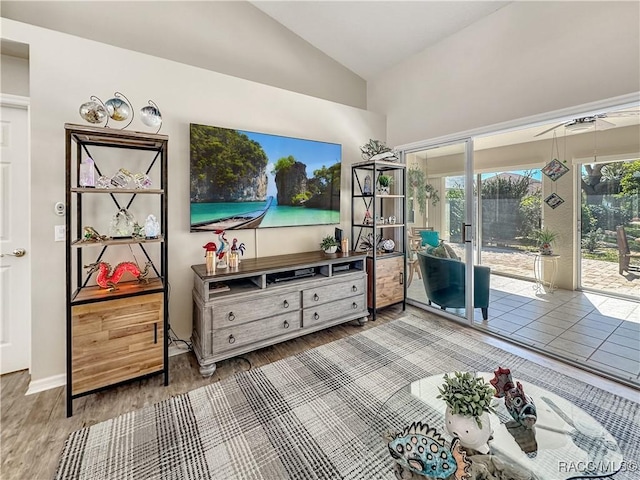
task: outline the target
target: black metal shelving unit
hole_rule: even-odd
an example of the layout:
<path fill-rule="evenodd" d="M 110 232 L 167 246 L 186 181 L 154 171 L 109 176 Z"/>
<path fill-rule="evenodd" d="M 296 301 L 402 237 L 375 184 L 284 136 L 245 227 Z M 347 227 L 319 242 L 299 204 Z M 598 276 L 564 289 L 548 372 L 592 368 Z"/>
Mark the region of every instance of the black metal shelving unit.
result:
<path fill-rule="evenodd" d="M 392 239 L 395 245 L 393 251 L 387 252 L 374 248 L 368 251 L 367 258 L 368 290 L 368 306 L 372 316 L 372 321 L 376 319 L 377 309 L 401 302 L 406 309 L 406 246 L 407 238 L 405 221 L 406 217 L 406 166 L 401 163 L 381 160 L 360 162 L 352 165 L 351 236 L 354 250 L 364 250 L 363 243 L 372 238 L 376 246 L 379 234 L 383 239 Z M 382 193 L 377 189 L 379 176 L 385 174 L 394 178 L 390 193 Z"/>
<path fill-rule="evenodd" d="M 168 136 L 82 125 L 65 124 L 66 182 L 66 357 L 67 382 L 66 395 L 67 417 L 73 414 L 73 400 L 117 385 L 163 373 L 165 387 L 169 382 L 168 355 L 168 285 L 167 185 Z M 113 212 L 131 208 L 139 198 L 159 212 L 160 235 L 156 238 L 141 237 L 85 239 L 84 228 L 91 225 L 101 234 L 107 231 L 111 217 L 103 214 L 112 208 Z M 98 188 L 80 185 L 80 163 L 92 158 L 95 177 L 112 174 L 129 165 L 132 158 L 154 182 L 152 188 Z M 123 278 L 114 291 L 95 285 L 95 276 L 85 271 L 88 264 L 103 262 L 110 256 L 120 261 L 137 259 L 135 251 L 148 267 L 148 276 L 142 283 L 132 277 Z"/>

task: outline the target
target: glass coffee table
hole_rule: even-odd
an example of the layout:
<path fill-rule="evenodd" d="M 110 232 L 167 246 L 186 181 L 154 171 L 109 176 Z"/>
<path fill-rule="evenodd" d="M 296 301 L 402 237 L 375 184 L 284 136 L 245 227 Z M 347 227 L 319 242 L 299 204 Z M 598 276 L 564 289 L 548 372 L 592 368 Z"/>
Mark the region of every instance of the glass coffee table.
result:
<path fill-rule="evenodd" d="M 489 442 L 490 452 L 500 463 L 531 474 L 536 480 L 564 480 L 576 478 L 598 478 L 614 475 L 622 466 L 623 456 L 616 441 L 608 431 L 587 413 L 570 402 L 549 391 L 513 377 L 523 384 L 525 393 L 532 397 L 537 409 L 537 422 L 533 430 L 528 430 L 516 424 L 505 408 L 503 399 L 494 398 L 495 414 L 490 414 L 493 437 Z M 386 432 L 399 432 L 416 420 L 434 426 L 449 443 L 452 439 L 444 427 L 444 417 L 446 406 L 443 400 L 437 398 L 439 388 L 443 383 L 443 374 L 418 380 L 397 391 L 385 402 L 378 415 L 378 419 L 383 426 L 382 435 Z M 478 372 L 487 382 L 494 377 L 493 373 Z"/>

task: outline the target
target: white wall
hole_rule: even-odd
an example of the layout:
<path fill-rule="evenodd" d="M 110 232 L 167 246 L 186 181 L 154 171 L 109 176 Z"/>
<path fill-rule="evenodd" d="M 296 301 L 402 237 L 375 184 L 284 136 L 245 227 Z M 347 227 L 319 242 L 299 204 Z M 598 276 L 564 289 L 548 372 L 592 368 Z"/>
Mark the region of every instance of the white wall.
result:
<path fill-rule="evenodd" d="M 341 227 L 347 229 L 349 224 L 350 163 L 361 160 L 359 147 L 371 138 L 385 139 L 385 117 L 370 112 L 91 41 L 2 18 L 0 23 L 3 38 L 30 45 L 32 254 L 32 352 L 32 381 L 63 373 L 65 366 L 65 274 L 64 243 L 53 243 L 54 225 L 61 222 L 52 209 L 55 202 L 64 200 L 64 123 L 83 123 L 77 108 L 93 94 L 106 99 L 117 90 L 123 92 L 138 109 L 151 97 L 161 109 L 165 121 L 161 133 L 169 135 L 169 278 L 171 286 L 170 311 L 171 326 L 180 337 L 188 340 L 191 329 L 191 265 L 204 262 L 202 246 L 213 237 L 207 233 L 189 233 L 189 123 L 207 124 L 340 143 L 343 147 L 342 206 Z M 237 237 L 248 245 L 247 257 L 316 250 L 322 235 L 333 232 L 333 226 L 238 231 Z M 150 131 L 136 119 L 130 130 Z"/>
<path fill-rule="evenodd" d="M 361 108 L 366 108 L 366 84 L 363 79 L 298 36 L 246 1 L 47 1 L 3 1 L 0 14 L 6 18 L 59 31 L 167 59 L 325 99 Z"/>
<path fill-rule="evenodd" d="M 29 97 L 29 61 L 25 59 L 3 54 L 0 57 L 0 89 L 2 93 Z"/>
<path fill-rule="evenodd" d="M 401 63 L 368 83 L 367 105 L 370 110 L 387 114 L 388 145 L 400 145 L 441 136 L 640 91 L 640 2 L 514 2 L 434 46 Z"/>

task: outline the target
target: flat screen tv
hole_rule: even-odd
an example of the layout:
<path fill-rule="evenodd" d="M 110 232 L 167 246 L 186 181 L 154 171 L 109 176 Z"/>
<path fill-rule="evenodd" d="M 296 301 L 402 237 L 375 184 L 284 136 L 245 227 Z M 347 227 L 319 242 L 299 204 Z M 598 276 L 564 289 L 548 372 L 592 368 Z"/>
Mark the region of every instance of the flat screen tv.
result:
<path fill-rule="evenodd" d="M 192 232 L 205 231 L 296 226 L 327 224 L 338 224 L 340 220 L 341 145 L 331 143 L 210 126 L 190 124 L 190 228 Z"/>

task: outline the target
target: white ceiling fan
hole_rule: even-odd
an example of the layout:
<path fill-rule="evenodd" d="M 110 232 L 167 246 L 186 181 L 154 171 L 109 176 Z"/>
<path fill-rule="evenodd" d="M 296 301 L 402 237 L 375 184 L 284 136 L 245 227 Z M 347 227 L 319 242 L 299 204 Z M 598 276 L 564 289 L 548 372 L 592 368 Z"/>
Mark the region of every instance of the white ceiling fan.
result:
<path fill-rule="evenodd" d="M 629 111 L 624 111 L 605 113 L 576 118 L 565 122 L 560 123 L 537 134 L 533 137 L 537 137 L 563 126 L 569 131 L 575 133 L 583 132 L 595 127 L 598 130 L 603 130 L 617 126 L 616 124 L 606 120 L 604 118 L 619 117 L 637 116 L 640 112 L 631 110 Z"/>

